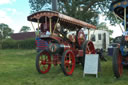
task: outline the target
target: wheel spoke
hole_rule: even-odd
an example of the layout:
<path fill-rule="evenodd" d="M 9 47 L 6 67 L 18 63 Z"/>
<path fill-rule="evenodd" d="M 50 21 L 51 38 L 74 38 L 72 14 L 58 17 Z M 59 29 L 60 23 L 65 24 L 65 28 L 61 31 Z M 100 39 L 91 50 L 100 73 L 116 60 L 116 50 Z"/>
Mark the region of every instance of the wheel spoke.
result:
<path fill-rule="evenodd" d="M 39 61 L 39 66 L 43 65 L 42 64 L 41 65 L 42 61 Z"/>
<path fill-rule="evenodd" d="M 40 58 L 41 62 L 43 60 L 41 55 Z"/>
<path fill-rule="evenodd" d="M 90 51 L 89 46 L 87 44 L 87 49 L 86 51 L 89 55 L 90 53 L 89 54 Z"/>
<path fill-rule="evenodd" d="M 71 54 L 69 54 L 69 61 L 71 61 Z"/>
<path fill-rule="evenodd" d="M 70 71 L 71 70 L 71 66 L 69 64 L 68 66 L 68 70 Z"/>
<path fill-rule="evenodd" d="M 48 58 L 45 54 L 45 60 L 47 63 L 48 59 Z"/>
<path fill-rule="evenodd" d="M 46 70 L 45 64 L 44 66 L 43 64 L 43 69 Z"/>

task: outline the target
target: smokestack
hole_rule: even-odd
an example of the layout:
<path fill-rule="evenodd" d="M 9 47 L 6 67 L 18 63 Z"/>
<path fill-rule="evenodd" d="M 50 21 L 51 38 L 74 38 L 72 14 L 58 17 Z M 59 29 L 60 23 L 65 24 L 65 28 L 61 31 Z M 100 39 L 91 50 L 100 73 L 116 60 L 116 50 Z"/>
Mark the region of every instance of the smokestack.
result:
<path fill-rule="evenodd" d="M 54 11 L 58 11 L 57 8 L 57 0 L 52 0 L 52 10 Z"/>

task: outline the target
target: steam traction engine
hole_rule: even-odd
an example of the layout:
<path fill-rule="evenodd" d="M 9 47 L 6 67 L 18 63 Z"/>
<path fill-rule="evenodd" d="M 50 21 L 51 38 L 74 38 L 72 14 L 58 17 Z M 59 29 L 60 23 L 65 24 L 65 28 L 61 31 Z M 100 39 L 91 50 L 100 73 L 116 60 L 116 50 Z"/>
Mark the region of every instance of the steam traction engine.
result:
<path fill-rule="evenodd" d="M 38 54 L 36 58 L 36 68 L 38 72 L 43 74 L 47 73 L 50 69 L 52 64 L 55 66 L 59 64 L 60 64 L 61 67 L 65 75 L 72 75 L 73 72 L 75 68 L 75 64 L 78 63 L 82 63 L 83 66 L 84 64 L 84 60 L 85 54 L 95 54 L 95 50 L 94 46 L 92 42 L 85 39 L 86 37 L 82 28 L 86 28 L 85 27 L 89 29 L 89 28 L 96 29 L 96 27 L 95 26 L 82 21 L 76 19 L 62 14 L 57 12 L 49 11 L 41 11 L 28 16 L 28 21 L 35 22 L 39 23 L 38 24 L 38 28 L 35 30 L 36 36 L 36 40 L 37 50 Z M 73 32 L 73 34 L 68 33 L 70 32 Z M 34 27 L 32 23 L 33 29 Z"/>
<path fill-rule="evenodd" d="M 118 46 L 114 48 L 113 57 L 113 69 L 115 77 L 118 78 L 122 75 L 124 65 L 126 67 L 128 67 L 128 0 L 114 0 L 111 5 L 111 10 L 116 17 L 116 20 L 120 19 L 122 21 L 124 28 L 125 31 L 122 30 L 122 27 L 121 29 L 123 33 L 120 44 L 116 45 Z"/>

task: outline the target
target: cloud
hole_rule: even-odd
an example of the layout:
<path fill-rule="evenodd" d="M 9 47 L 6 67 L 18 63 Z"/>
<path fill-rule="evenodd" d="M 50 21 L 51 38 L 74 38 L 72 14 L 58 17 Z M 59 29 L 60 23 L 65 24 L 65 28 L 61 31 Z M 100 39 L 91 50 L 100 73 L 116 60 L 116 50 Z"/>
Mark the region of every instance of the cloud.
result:
<path fill-rule="evenodd" d="M 8 8 L 6 9 L 0 9 L 0 25 L 2 23 L 6 24 L 13 30 L 14 30 L 15 33 L 19 32 L 19 30 L 20 30 L 22 26 L 28 26 L 32 28 L 31 23 L 27 21 L 26 16 L 25 14 L 24 16 L 22 12 L 18 12 L 16 9 L 12 8 Z M 23 17 L 21 17 L 18 16 L 22 16 Z M 34 30 L 32 29 L 31 29 L 32 31 Z M 20 17 L 19 18 L 18 18 L 16 17 Z"/>
<path fill-rule="evenodd" d="M 0 11 L 0 23 L 2 23 L 9 24 L 13 22 L 14 21 L 10 18 L 12 17 L 7 16 L 7 13 L 5 11 L 1 10 Z"/>
<path fill-rule="evenodd" d="M 17 1 L 15 0 L 0 0 L 0 5 L 7 4 L 12 4 L 10 3 Z"/>
<path fill-rule="evenodd" d="M 0 8 L 0 25 L 2 23 L 7 24 L 10 28 L 16 32 L 19 32 L 19 30 L 21 27 L 21 22 L 17 20 L 14 19 L 14 17 L 9 15 L 8 13 L 10 12 L 12 14 L 16 12 L 16 10 L 11 8 L 9 9 L 4 10 L 6 9 L 1 10 Z M 16 15 L 15 13 L 14 15 Z M 17 21 L 17 22 L 16 23 L 16 21 Z"/>
<path fill-rule="evenodd" d="M 4 8 L 0 9 L 1 10 L 5 11 L 9 16 L 16 15 L 20 16 L 24 15 L 24 12 L 22 11 L 20 11 L 15 8 Z"/>
<path fill-rule="evenodd" d="M 6 10 L 4 11 L 11 12 L 12 16 L 13 15 L 17 13 L 17 10 L 13 8 L 6 8 L 8 9 L 4 9 Z"/>

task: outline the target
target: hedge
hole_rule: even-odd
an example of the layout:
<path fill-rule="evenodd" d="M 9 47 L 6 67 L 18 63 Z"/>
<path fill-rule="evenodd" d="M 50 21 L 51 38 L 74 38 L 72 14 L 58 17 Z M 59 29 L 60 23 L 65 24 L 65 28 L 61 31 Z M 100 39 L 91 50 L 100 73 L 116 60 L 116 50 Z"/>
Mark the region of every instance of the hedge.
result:
<path fill-rule="evenodd" d="M 3 49 L 35 49 L 36 45 L 35 44 L 35 39 L 19 40 L 7 39 L 3 40 L 2 42 L 0 42 L 2 50 Z"/>

